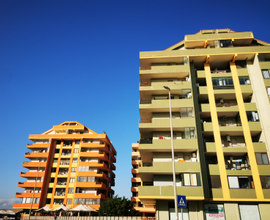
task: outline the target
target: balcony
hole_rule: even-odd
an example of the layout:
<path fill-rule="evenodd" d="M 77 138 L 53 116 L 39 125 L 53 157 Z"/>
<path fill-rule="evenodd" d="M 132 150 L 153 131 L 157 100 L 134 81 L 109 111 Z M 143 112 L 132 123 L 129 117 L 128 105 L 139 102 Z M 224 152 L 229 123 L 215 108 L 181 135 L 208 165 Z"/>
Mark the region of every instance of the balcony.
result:
<path fill-rule="evenodd" d="M 43 177 L 45 173 L 44 171 L 39 171 L 38 173 L 36 172 L 25 172 L 27 173 L 22 172 L 20 173 L 20 177 L 26 177 L 24 178 L 33 177 L 37 177 L 38 174 L 38 177 Z"/>
<path fill-rule="evenodd" d="M 140 177 L 134 177 L 136 178 L 131 178 L 131 182 L 134 183 L 134 182 L 138 183 L 142 183 L 140 182 L 142 181 Z"/>
<path fill-rule="evenodd" d="M 79 166 L 82 166 L 95 167 L 102 169 L 106 169 L 107 171 L 108 167 L 107 164 L 103 163 L 105 162 L 98 163 L 100 162 L 79 162 Z"/>
<path fill-rule="evenodd" d="M 71 130 L 77 130 L 75 131 L 81 130 L 83 131 L 84 130 L 84 126 L 82 125 L 56 125 L 58 126 L 53 126 L 53 130 L 59 131 L 64 130 L 68 130 L 66 129 Z"/>
<path fill-rule="evenodd" d="M 180 77 L 186 76 L 189 72 L 189 65 L 182 65 L 178 64 L 180 65 L 159 65 L 155 66 L 153 65 L 152 64 L 151 69 L 147 70 L 140 70 L 140 75 L 151 75 L 148 77 L 154 78 L 159 76 L 159 74 L 163 74 L 166 73 L 166 75 L 170 75 L 170 77 L 176 76 L 174 77 L 179 77 L 180 74 Z M 173 74 L 175 75 L 172 75 Z"/>
<path fill-rule="evenodd" d="M 28 198 L 32 198 L 33 194 L 33 192 L 29 193 L 31 192 L 25 192 L 21 193 L 16 193 L 15 197 L 18 198 L 25 198 L 23 197 Z M 34 196 L 34 198 L 40 198 L 41 194 L 42 193 L 35 193 Z"/>
<path fill-rule="evenodd" d="M 46 148 L 49 148 L 50 147 L 50 143 L 34 143 L 32 144 L 27 144 L 27 148 L 29 149 L 40 148 L 44 148 L 42 149 Z"/>
<path fill-rule="evenodd" d="M 211 41 L 218 40 L 222 40 L 235 39 L 235 40 L 234 44 L 241 43 L 241 45 L 250 45 L 253 39 L 253 35 L 252 32 L 241 32 L 235 33 L 223 33 L 222 34 L 216 33 L 215 35 L 211 35 Z M 198 34 L 194 35 L 185 35 L 185 48 L 203 48 L 204 44 L 206 40 L 210 43 L 208 34 Z M 221 49 L 223 48 L 219 48 L 217 49 Z"/>
<path fill-rule="evenodd" d="M 220 175 L 219 169 L 219 165 L 215 164 L 209 164 L 208 166 L 209 170 L 209 174 L 212 175 Z"/>
<path fill-rule="evenodd" d="M 138 195 L 139 199 L 147 198 L 168 199 L 168 197 L 174 198 L 174 193 L 173 186 L 139 186 L 138 188 L 139 192 Z M 191 199 L 192 201 L 192 197 L 196 197 L 196 199 L 204 200 L 203 188 L 194 186 L 192 187 L 184 186 L 182 187 L 177 187 L 177 195 L 186 195 L 187 199 L 189 200 Z"/>
<path fill-rule="evenodd" d="M 169 138 L 167 139 L 150 139 L 149 143 L 144 143 L 144 141 L 140 141 L 139 148 L 140 151 L 147 150 L 149 150 L 153 152 L 162 150 L 167 151 L 171 151 L 171 139 Z M 198 148 L 197 139 L 174 139 L 173 141 L 175 150 L 182 150 L 186 149 L 193 150 L 197 150 Z"/>
<path fill-rule="evenodd" d="M 35 182 L 18 182 L 18 187 L 19 187 L 25 188 L 30 187 L 30 188 L 35 187 L 35 184 L 37 188 L 41 188 L 43 184 L 43 182 L 36 182 L 36 185 Z"/>
<path fill-rule="evenodd" d="M 55 193 L 55 197 L 58 197 L 65 196 L 65 189 L 61 190 L 56 190 Z"/>
<path fill-rule="evenodd" d="M 103 148 L 107 148 L 106 147 L 105 143 L 102 144 L 98 142 L 82 142 L 81 144 L 81 148 L 85 148 L 83 147 L 88 148 L 101 148 L 99 147 Z"/>
<path fill-rule="evenodd" d="M 151 99 L 153 100 L 145 101 L 140 101 L 139 105 L 139 109 L 142 110 L 147 110 L 151 112 L 156 110 L 157 109 L 161 112 L 167 112 L 169 109 L 169 100 L 167 99 Z M 182 107 L 189 107 L 193 106 L 193 102 L 191 98 L 187 98 L 181 97 L 180 98 L 176 99 L 178 98 L 171 99 L 171 103 L 172 111 L 175 111 Z"/>
<path fill-rule="evenodd" d="M 76 185 L 76 187 L 87 188 L 106 188 L 106 185 L 104 183 L 88 182 L 77 182 Z"/>
<path fill-rule="evenodd" d="M 150 121 L 152 122 L 146 123 L 139 122 L 139 127 L 140 131 L 144 130 L 159 131 L 170 130 L 170 119 L 168 118 L 155 118 Z M 174 130 L 178 128 L 191 127 L 195 127 L 195 119 L 193 118 L 173 118 L 172 121 L 172 125 L 173 123 Z"/>
<path fill-rule="evenodd" d="M 159 90 L 164 92 L 164 94 L 167 94 L 163 87 L 165 85 L 169 87 L 170 87 L 171 91 L 177 92 L 178 89 L 179 93 L 184 89 L 191 89 L 191 82 L 187 81 L 182 81 L 180 82 L 175 83 L 173 82 L 152 82 L 149 84 L 140 85 L 139 91 L 142 92 L 150 92 L 150 93 L 154 91 L 158 91 Z"/>
<path fill-rule="evenodd" d="M 138 187 L 131 187 L 131 192 L 138 192 Z"/>
<path fill-rule="evenodd" d="M 172 162 L 150 162 L 148 163 L 144 162 L 140 168 L 139 166 L 139 172 L 140 174 L 145 173 L 153 174 L 157 173 L 170 174 L 172 173 Z M 176 162 L 175 165 L 175 171 L 178 172 L 200 172 L 200 163 L 198 162 Z"/>
<path fill-rule="evenodd" d="M 265 175 L 270 176 L 270 165 L 263 164 L 265 165 L 258 165 L 259 175 Z"/>
<path fill-rule="evenodd" d="M 245 143 L 236 143 L 235 145 L 231 146 L 224 146 L 223 144 L 223 149 L 222 147 L 224 153 L 247 153 L 247 149 Z M 213 142 L 206 142 L 206 152 L 216 152 L 216 144 Z"/>
<path fill-rule="evenodd" d="M 92 152 L 81 152 L 80 155 L 80 157 L 89 157 L 89 159 L 92 158 L 98 158 L 104 160 L 109 160 L 108 156 L 104 153 Z"/>
<path fill-rule="evenodd" d="M 13 209 L 30 209 L 31 205 L 31 203 L 14 203 L 13 205 Z M 32 209 L 38 209 L 39 208 L 39 204 L 32 204 Z"/>
<path fill-rule="evenodd" d="M 106 196 L 104 194 L 100 193 L 101 194 L 96 195 L 93 193 L 75 193 L 75 198 L 86 198 L 84 199 L 88 198 L 97 199 L 101 199 L 106 200 Z"/>
<path fill-rule="evenodd" d="M 139 170 L 137 169 L 132 169 L 131 173 L 132 171 L 132 174 L 138 174 L 139 172 Z"/>
<path fill-rule="evenodd" d="M 223 132 L 229 135 L 243 134 L 243 128 L 240 124 L 234 123 L 230 123 L 224 124 L 224 123 L 219 126 L 220 132 Z M 260 122 L 248 122 L 250 131 L 251 131 L 251 134 L 257 134 L 262 130 L 261 127 Z M 213 127 L 212 122 L 204 122 L 203 124 L 203 128 L 205 132 L 213 132 Z M 234 133 L 235 132 L 237 133 Z"/>
<path fill-rule="evenodd" d="M 245 188 L 241 189 L 232 189 L 228 190 L 230 191 L 230 196 L 231 198 L 240 199 L 255 199 L 257 198 L 256 195 L 255 189 L 250 189 Z"/>
<path fill-rule="evenodd" d="M 70 164 L 70 160 L 61 160 L 60 163 L 61 167 L 65 166 L 69 166 Z"/>
<path fill-rule="evenodd" d="M 257 152 L 267 152 L 265 143 L 263 142 L 253 142 L 254 151 Z"/>
<path fill-rule="evenodd" d="M 22 166 L 26 168 L 31 167 L 36 167 L 34 168 L 41 167 L 46 167 L 47 162 L 23 162 Z"/>
<path fill-rule="evenodd" d="M 47 158 L 48 157 L 48 153 L 44 152 L 40 153 L 42 152 L 39 153 L 33 152 L 32 153 L 28 152 L 26 154 L 25 152 L 25 157 L 28 158 Z"/>

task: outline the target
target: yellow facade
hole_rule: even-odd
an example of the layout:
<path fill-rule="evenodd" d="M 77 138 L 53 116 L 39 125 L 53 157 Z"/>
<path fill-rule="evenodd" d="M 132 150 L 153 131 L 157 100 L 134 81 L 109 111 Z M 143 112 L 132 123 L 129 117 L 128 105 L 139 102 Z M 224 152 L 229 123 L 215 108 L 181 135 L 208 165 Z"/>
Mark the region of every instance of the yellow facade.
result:
<path fill-rule="evenodd" d="M 140 119 L 139 124 L 140 138 L 137 150 L 140 154 L 140 162 L 136 174 L 140 179 L 141 183 L 136 190 L 136 201 L 140 201 L 142 209 L 150 203 L 155 208 L 157 219 L 171 219 L 175 217 L 172 172 L 170 121 L 169 116 L 169 102 L 168 91 L 163 86 L 170 87 L 172 119 L 177 195 L 186 195 L 188 208 L 184 210 L 184 219 L 213 219 L 214 215 L 218 219 L 246 219 L 249 214 L 254 219 L 268 219 L 270 207 L 270 166 L 269 162 L 270 146 L 270 44 L 254 38 L 253 32 L 237 32 L 227 29 L 216 29 L 214 30 L 203 30 L 193 35 L 186 35 L 184 40 L 163 51 L 140 52 Z"/>
<path fill-rule="evenodd" d="M 29 139 L 34 142 L 26 147 L 32 151 L 25 154 L 26 158 L 31 160 L 23 163 L 23 167 L 28 168 L 30 172 L 22 173 L 20 175 L 28 180 L 23 183 L 19 183 L 18 186 L 24 188 L 24 193 L 16 193 L 16 198 L 22 198 L 22 203 L 15 203 L 12 207 L 26 210 L 31 208 L 36 209 L 40 208 L 46 205 L 54 210 L 61 205 L 66 205 L 73 208 L 80 204 L 88 205 L 95 209 L 98 209 L 102 200 L 106 200 L 114 195 L 114 191 L 110 188 L 115 185 L 114 180 L 115 176 L 114 172 L 116 159 L 116 152 L 111 142 L 106 134 L 99 134 L 93 131 L 76 121 L 66 121 L 39 135 L 29 135 Z"/>

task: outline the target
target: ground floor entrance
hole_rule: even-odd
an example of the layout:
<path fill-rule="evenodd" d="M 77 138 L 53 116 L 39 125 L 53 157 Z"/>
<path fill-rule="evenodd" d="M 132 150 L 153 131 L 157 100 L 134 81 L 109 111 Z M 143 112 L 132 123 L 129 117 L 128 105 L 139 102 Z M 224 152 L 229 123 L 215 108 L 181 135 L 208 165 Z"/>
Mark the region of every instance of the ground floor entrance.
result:
<path fill-rule="evenodd" d="M 181 208 L 178 209 L 178 220 L 251 220 L 269 220 L 270 212 L 270 203 L 250 203 L 246 202 L 232 203 L 211 202 L 195 201 L 187 201 L 187 208 L 183 209 L 183 216 L 181 213 Z M 175 220 L 176 215 L 173 201 L 169 200 L 157 200 L 156 205 L 156 220 Z"/>

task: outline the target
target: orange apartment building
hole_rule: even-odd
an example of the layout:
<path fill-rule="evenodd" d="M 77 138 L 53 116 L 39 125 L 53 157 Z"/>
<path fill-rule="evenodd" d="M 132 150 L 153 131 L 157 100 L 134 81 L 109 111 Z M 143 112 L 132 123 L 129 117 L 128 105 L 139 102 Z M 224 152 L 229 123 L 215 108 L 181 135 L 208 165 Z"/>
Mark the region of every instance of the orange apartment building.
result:
<path fill-rule="evenodd" d="M 53 209 L 58 207 L 63 204 L 73 208 L 80 204 L 90 206 L 95 209 L 99 209 L 101 200 L 106 200 L 114 195 L 114 191 L 110 188 L 115 185 L 114 174 L 116 158 L 116 151 L 111 142 L 106 134 L 99 134 L 93 131 L 76 121 L 66 121 L 41 134 L 29 135 L 29 138 L 34 144 L 27 144 L 27 149 L 32 152 L 25 153 L 25 157 L 31 161 L 23 162 L 22 166 L 29 170 L 26 172 L 21 172 L 20 176 L 25 178 L 26 182 L 19 182 L 17 186 L 23 188 L 23 193 L 16 193 L 16 198 L 22 198 L 22 203 L 14 203 L 13 209 L 22 209 L 26 212 L 30 209 L 32 203 L 32 210 L 37 209 L 46 205 Z"/>
<path fill-rule="evenodd" d="M 132 194 L 131 201 L 135 202 L 134 207 L 134 209 L 138 211 L 142 216 L 155 216 L 156 209 L 155 208 L 155 201 L 150 200 L 142 204 L 142 203 L 138 196 L 138 187 L 141 186 L 142 182 L 141 178 L 139 174 L 139 166 L 142 164 L 141 157 L 139 150 L 139 144 L 137 143 L 133 143 L 132 146 L 132 177 L 131 181 L 132 183 L 131 190 Z M 146 181 L 144 184 L 145 185 L 147 185 Z"/>

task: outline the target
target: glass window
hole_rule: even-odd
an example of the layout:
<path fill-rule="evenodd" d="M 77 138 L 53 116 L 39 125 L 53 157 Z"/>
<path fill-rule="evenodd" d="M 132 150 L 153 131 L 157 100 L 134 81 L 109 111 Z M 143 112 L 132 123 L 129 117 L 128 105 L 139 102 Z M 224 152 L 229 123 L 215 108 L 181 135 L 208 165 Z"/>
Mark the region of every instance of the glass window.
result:
<path fill-rule="evenodd" d="M 254 188 L 254 184 L 253 181 L 252 176 L 228 176 L 229 189 L 230 188 Z"/>
<path fill-rule="evenodd" d="M 267 89 L 267 93 L 270 98 L 270 87 L 265 88 Z"/>
<path fill-rule="evenodd" d="M 269 162 L 268 158 L 267 153 L 255 153 L 256 158 L 257 162 L 258 165 L 267 164 L 269 164 Z"/>
<path fill-rule="evenodd" d="M 239 79 L 240 85 L 250 85 L 250 81 L 249 76 L 239 76 Z"/>
<path fill-rule="evenodd" d="M 213 188 L 221 188 L 220 176 L 218 175 L 212 175 L 210 176 L 211 186 Z"/>
<path fill-rule="evenodd" d="M 224 208 L 223 204 L 204 204 L 204 210 L 206 218 L 206 220 L 225 220 L 225 217 Z"/>
<path fill-rule="evenodd" d="M 184 128 L 185 135 L 185 139 L 195 139 L 196 137 L 195 132 L 195 128 L 193 127 L 188 128 L 190 127 L 186 128 Z"/>
<path fill-rule="evenodd" d="M 75 148 L 74 151 L 74 153 L 79 153 L 79 149 L 77 148 Z"/>
<path fill-rule="evenodd" d="M 270 187 L 270 176 L 260 176 L 262 187 L 264 189 L 269 189 Z"/>
<path fill-rule="evenodd" d="M 73 158 L 73 163 L 77 163 L 77 158 Z"/>
<path fill-rule="evenodd" d="M 70 178 L 70 183 L 74 183 L 75 182 L 75 178 Z"/>
<path fill-rule="evenodd" d="M 72 199 L 67 199 L 67 204 L 72 204 Z"/>
<path fill-rule="evenodd" d="M 262 73 L 264 78 L 267 79 L 269 79 L 270 77 L 270 73 L 268 69 L 262 69 Z"/>
<path fill-rule="evenodd" d="M 226 86 L 233 87 L 233 82 L 232 77 L 213 77 L 212 79 L 213 87 L 216 88 L 224 87 Z"/>
<path fill-rule="evenodd" d="M 73 190 L 75 190 L 73 188 L 69 188 L 68 190 L 68 194 L 73 194 Z"/>
<path fill-rule="evenodd" d="M 258 206 L 259 205 L 239 205 L 239 209 L 241 220 L 261 220 L 259 211 Z"/>
<path fill-rule="evenodd" d="M 187 108 L 183 108 L 179 109 L 181 110 L 181 117 L 183 118 L 187 118 Z"/>
<path fill-rule="evenodd" d="M 181 118 L 189 118 L 193 117 L 193 108 L 192 107 L 189 107 L 185 108 L 180 108 L 181 114 Z"/>
<path fill-rule="evenodd" d="M 199 173 L 184 173 L 180 175 L 180 178 L 184 186 L 201 186 L 200 175 Z"/>

